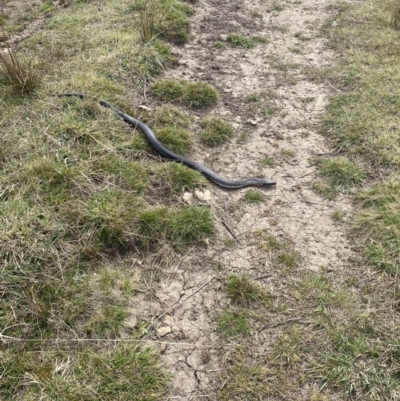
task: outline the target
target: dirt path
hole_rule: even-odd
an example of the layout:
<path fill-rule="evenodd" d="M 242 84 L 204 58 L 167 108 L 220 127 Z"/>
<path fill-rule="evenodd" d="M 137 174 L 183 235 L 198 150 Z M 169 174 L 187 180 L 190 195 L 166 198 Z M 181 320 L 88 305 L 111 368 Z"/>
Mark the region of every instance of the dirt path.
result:
<path fill-rule="evenodd" d="M 333 90 L 327 85 L 310 82 L 304 74 L 305 69 L 334 65 L 337 57 L 326 46 L 325 40 L 319 36 L 319 29 L 329 15 L 327 7 L 333 0 L 310 0 L 275 3 L 258 0 L 200 0 L 195 7 L 196 13 L 193 19 L 193 40 L 183 48 L 174 49 L 180 56 L 178 67 L 165 73 L 168 77 L 208 81 L 217 87 L 223 96 L 219 106 L 210 112 L 234 122 L 239 136 L 223 147 L 215 150 L 200 150 L 194 157 L 213 168 L 224 177 L 235 179 L 250 177 L 261 171 L 266 177 L 274 176 L 278 183 L 276 189 L 266 192 L 266 200 L 256 206 L 241 201 L 246 191 L 226 192 L 214 186 L 211 189 L 211 203 L 218 220 L 217 240 L 202 254 L 189 254 L 176 266 L 172 266 L 173 278 L 163 283 L 156 295 L 160 303 L 155 302 L 147 312 L 156 316 L 172 306 L 174 310 L 154 324 L 162 341 L 172 343 L 162 345 L 164 360 L 172 367 L 174 379 L 170 395 L 171 399 L 197 400 L 215 400 L 215 378 L 220 368 L 221 346 L 226 352 L 235 345 L 222 343 L 215 332 L 216 313 L 229 303 L 221 290 L 228 276 L 233 273 L 246 273 L 262 282 L 275 297 L 279 297 L 281 283 L 284 278 L 280 267 L 257 248 L 252 234 L 255 230 L 264 229 L 290 244 L 300 257 L 296 269 L 342 271 L 352 253 L 343 228 L 333 222 L 332 215 L 333 210 L 340 210 L 350 216 L 352 212 L 349 201 L 340 197 L 334 201 L 325 201 L 309 188 L 315 178 L 315 168 L 309 160 L 313 155 L 328 154 L 332 151 L 318 132 L 319 119 Z M 253 49 L 234 48 L 227 44 L 225 49 L 216 49 L 215 41 L 224 42 L 227 34 L 237 32 L 252 36 L 256 35 L 269 39 L 269 44 L 260 43 Z M 275 333 L 265 328 L 254 333 L 251 340 L 261 353 L 267 353 Z M 228 246 L 232 237 L 223 224 L 222 219 L 241 239 L 234 247 Z M 267 157 L 272 158 L 276 164 L 271 167 L 260 167 L 260 161 Z M 216 271 L 218 266 L 222 267 L 223 273 Z"/>

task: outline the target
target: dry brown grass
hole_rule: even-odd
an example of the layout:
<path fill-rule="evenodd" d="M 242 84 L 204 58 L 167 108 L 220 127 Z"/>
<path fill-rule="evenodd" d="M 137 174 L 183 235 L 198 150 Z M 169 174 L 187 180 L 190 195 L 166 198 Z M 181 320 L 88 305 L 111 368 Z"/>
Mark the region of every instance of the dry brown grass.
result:
<path fill-rule="evenodd" d="M 26 94 L 32 93 L 40 84 L 40 76 L 37 70 L 31 65 L 24 63 L 18 54 L 15 45 L 11 43 L 10 37 L 3 27 L 2 32 L 2 36 L 5 40 L 6 46 L 5 50 L 0 51 L 0 70 L 8 82 L 15 87 L 16 90 Z"/>

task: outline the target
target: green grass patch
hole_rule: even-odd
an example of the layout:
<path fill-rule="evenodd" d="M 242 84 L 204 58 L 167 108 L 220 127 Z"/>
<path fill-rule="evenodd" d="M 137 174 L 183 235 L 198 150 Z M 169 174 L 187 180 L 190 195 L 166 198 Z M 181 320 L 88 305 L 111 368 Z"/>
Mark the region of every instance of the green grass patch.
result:
<path fill-rule="evenodd" d="M 101 399 L 107 401 L 118 399 L 157 400 L 164 397 L 168 376 L 162 367 L 156 351 L 138 346 L 132 341 L 143 335 L 143 324 L 137 324 L 133 306 L 140 283 L 133 273 L 138 274 L 126 252 L 143 252 L 151 245 L 182 247 L 205 238 L 213 232 L 212 216 L 208 209 L 182 207 L 171 194 L 183 189 L 202 185 L 205 181 L 195 170 L 186 175 L 181 165 L 168 166 L 141 158 L 132 145 L 134 131 L 109 109 L 99 106 L 94 99 L 58 98 L 48 94 L 62 92 L 83 92 L 105 98 L 129 114 L 146 120 L 168 146 L 182 153 L 190 151 L 191 138 L 187 131 L 190 121 L 187 115 L 173 108 L 160 108 L 149 114 L 131 108 L 137 91 L 142 92 L 146 83 L 174 61 L 168 45 L 160 40 L 160 35 L 144 43 L 135 20 L 138 11 L 128 11 L 133 2 L 112 0 L 105 2 L 74 2 L 67 8 L 49 13 L 45 26 L 18 46 L 18 56 L 28 65 L 39 66 L 41 84 L 35 88 L 35 96 L 24 96 L 0 73 L 0 102 L 7 105 L 0 114 L 0 190 L 2 206 L 0 210 L 0 251 L 3 300 L 0 321 L 3 335 L 22 340 L 6 342 L 0 353 L 0 369 L 3 373 L 0 394 L 2 400 L 28 399 L 81 400 Z M 186 4 L 170 0 L 168 5 L 188 16 L 191 12 Z M 166 210 L 162 218 L 162 231 L 150 218 L 158 210 Z M 172 191 L 165 197 L 159 196 L 160 180 Z M 152 236 L 154 230 L 160 231 L 154 240 Z M 119 342 L 122 337 L 130 343 Z M 174 19 L 167 22 L 172 28 Z"/>
<path fill-rule="evenodd" d="M 281 157 L 284 159 L 293 159 L 295 156 L 295 152 L 291 149 L 282 149 L 280 152 Z"/>
<path fill-rule="evenodd" d="M 44 13 L 45 14 L 49 13 L 55 10 L 55 7 L 52 2 L 43 2 L 39 8 L 40 12 Z"/>
<path fill-rule="evenodd" d="M 273 167 L 275 166 L 275 162 L 273 158 L 269 157 L 266 157 L 261 160 L 260 160 L 259 164 L 264 167 Z"/>
<path fill-rule="evenodd" d="M 284 10 L 285 9 L 285 5 L 278 3 L 273 3 L 272 8 L 273 11 L 275 11 L 279 12 Z"/>
<path fill-rule="evenodd" d="M 181 104 L 196 109 L 211 107 L 216 104 L 219 98 L 219 95 L 216 89 L 203 81 L 193 82 L 182 80 L 179 81 L 171 79 L 163 79 L 165 80 L 156 81 L 152 86 L 152 92 L 155 97 L 161 100 Z"/>
<path fill-rule="evenodd" d="M 266 230 L 258 230 L 254 232 L 254 236 L 257 242 L 257 247 L 264 252 L 269 253 L 273 263 L 280 265 L 284 267 L 290 271 L 298 265 L 300 261 L 300 255 L 292 249 L 292 246 L 288 240 L 282 239 L 277 238 Z"/>
<path fill-rule="evenodd" d="M 200 133 L 200 140 L 208 146 L 217 146 L 225 142 L 230 138 L 231 138 L 234 132 L 234 129 L 231 123 L 219 117 L 209 116 L 211 117 L 206 117 L 201 120 L 200 125 L 202 129 Z"/>
<path fill-rule="evenodd" d="M 313 183 L 313 188 L 323 196 L 329 199 L 333 199 L 339 192 L 346 193 L 354 193 L 365 179 L 365 173 L 360 167 L 343 157 L 339 158 L 323 158 L 317 160 L 318 172 L 319 177 L 323 178 L 323 181 L 318 180 Z"/>
<path fill-rule="evenodd" d="M 260 99 L 260 95 L 256 93 L 252 94 L 251 94 L 247 96 L 246 95 L 245 102 L 248 103 L 255 103 L 259 101 Z"/>
<path fill-rule="evenodd" d="M 127 5 L 127 11 L 134 15 L 136 25 L 141 37 L 142 41 L 146 43 L 157 37 L 161 37 L 179 44 L 185 43 L 189 40 L 190 26 L 190 21 L 188 17 L 193 13 L 192 7 L 180 1 L 174 0 L 135 0 Z"/>
<path fill-rule="evenodd" d="M 226 373 L 222 374 L 220 378 L 221 386 L 220 397 L 219 399 L 223 401 L 240 401 L 245 400 L 254 401 L 262 399 L 270 394 L 270 386 L 268 378 L 270 373 L 269 369 L 261 363 L 258 364 L 251 361 L 246 358 L 246 350 L 238 348 L 229 354 L 227 365 L 229 368 Z"/>
<path fill-rule="evenodd" d="M 178 248 L 203 240 L 214 233 L 214 225 L 212 216 L 209 209 L 200 207 L 186 207 L 179 209 L 161 207 L 152 209 L 143 211 L 139 213 L 139 233 L 142 243 L 147 245 L 163 243 L 167 242 Z"/>
<path fill-rule="evenodd" d="M 232 46 L 247 49 L 251 49 L 255 47 L 255 43 L 254 39 L 245 35 L 238 33 L 232 33 L 227 36 L 227 42 L 231 44 Z"/>
<path fill-rule="evenodd" d="M 244 200 L 248 203 L 253 204 L 257 204 L 262 202 L 265 201 L 265 196 L 261 191 L 253 189 L 247 190 L 244 196 Z"/>
<path fill-rule="evenodd" d="M 329 71 L 329 76 L 339 84 L 346 87 L 349 91 L 336 96 L 332 101 L 324 118 L 324 131 L 344 153 L 353 156 L 362 157 L 365 162 L 364 170 L 372 176 L 385 177 L 388 171 L 398 168 L 400 159 L 397 150 L 400 122 L 397 111 L 400 95 L 397 90 L 400 77 L 396 61 L 400 51 L 399 33 L 388 22 L 394 16 L 391 2 L 382 0 L 368 2 L 365 6 L 355 8 L 346 3 L 337 3 L 335 7 L 340 14 L 340 22 L 334 29 L 326 30 L 330 36 L 332 45 L 346 56 L 343 62 L 339 67 Z M 400 222 L 398 221 L 397 182 L 398 178 L 396 174 L 386 178 L 371 188 L 359 194 L 362 208 L 355 220 L 354 233 L 363 240 L 366 258 L 368 263 L 378 269 L 394 274 L 398 271 L 399 263 L 398 255 Z M 360 175 L 360 171 L 355 170 L 356 182 L 351 185 L 357 185 L 365 175 Z"/>
<path fill-rule="evenodd" d="M 117 398 L 122 401 L 135 400 L 159 400 L 165 391 L 165 386 L 169 382 L 169 378 L 162 366 L 156 351 L 150 348 L 140 347 L 134 343 L 128 344 L 123 343 L 98 350 L 94 347 L 81 348 L 71 356 L 66 347 L 60 345 L 53 355 L 44 354 L 38 350 L 34 351 L 27 346 L 20 346 L 19 350 L 15 348 L 6 353 L 1 351 L 0 365 L 5 375 L 2 383 L 1 394 L 8 400 L 16 399 L 23 391 L 25 399 L 38 399 L 42 397 L 64 401 L 93 400 L 103 393 L 103 400 L 113 400 Z M 20 381 L 23 377 L 30 378 L 29 383 Z M 21 352 L 23 349 L 27 351 L 22 358 Z"/>
<path fill-rule="evenodd" d="M 379 269 L 396 275 L 399 270 L 400 264 L 399 254 L 400 244 L 400 187 L 398 174 L 394 174 L 384 182 L 376 185 L 372 188 L 358 194 L 358 198 L 361 202 L 361 210 L 355 220 L 354 227 L 355 231 L 363 240 L 367 261 L 373 266 Z"/>
<path fill-rule="evenodd" d="M 195 170 L 189 168 L 178 163 L 164 163 L 157 168 L 157 179 L 159 179 L 160 184 L 163 189 L 163 193 L 170 194 L 175 194 L 182 193 L 185 191 L 192 191 L 198 188 L 204 188 L 208 186 L 208 184 L 204 176 Z"/>
<path fill-rule="evenodd" d="M 251 280 L 249 276 L 243 274 L 241 275 L 232 275 L 230 276 L 226 287 L 226 291 L 228 296 L 231 300 L 234 303 L 241 306 L 248 306 L 255 303 L 268 300 L 268 294 L 263 290 L 261 286 Z"/>
<path fill-rule="evenodd" d="M 233 337 L 244 336 L 250 333 L 250 326 L 247 319 L 245 312 L 240 310 L 232 309 L 227 309 L 219 313 L 217 317 L 217 332 L 224 338 L 229 338 Z"/>
<path fill-rule="evenodd" d="M 266 37 L 258 35 L 256 35 L 252 37 L 253 40 L 258 43 L 262 44 L 266 44 L 270 43 L 269 39 L 266 38 Z"/>
<path fill-rule="evenodd" d="M 190 132 L 179 128 L 173 127 L 165 127 L 161 128 L 157 128 L 155 131 L 155 134 L 163 145 L 170 150 L 181 155 L 187 155 L 190 153 L 192 145 L 192 136 Z"/>
<path fill-rule="evenodd" d="M 217 41 L 213 43 L 213 47 L 217 49 L 221 50 L 226 48 L 226 46 L 223 42 Z"/>

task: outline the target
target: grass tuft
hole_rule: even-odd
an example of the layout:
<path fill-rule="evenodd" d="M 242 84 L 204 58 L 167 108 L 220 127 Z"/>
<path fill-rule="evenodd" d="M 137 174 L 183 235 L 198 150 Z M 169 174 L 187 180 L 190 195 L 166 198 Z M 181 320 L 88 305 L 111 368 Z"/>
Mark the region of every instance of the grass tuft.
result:
<path fill-rule="evenodd" d="M 251 49 L 255 47 L 255 41 L 251 38 L 242 34 L 238 33 L 233 33 L 228 35 L 227 40 L 228 43 L 235 47 L 239 47 L 247 49 Z"/>
<path fill-rule="evenodd" d="M 39 71 L 33 65 L 23 61 L 17 53 L 15 46 L 11 44 L 9 35 L 2 29 L 2 35 L 6 42 L 6 50 L 0 52 L 0 71 L 7 81 L 10 84 L 18 91 L 26 94 L 30 94 L 36 90 L 40 84 L 41 81 Z"/>
<path fill-rule="evenodd" d="M 160 183 L 164 191 L 169 194 L 177 194 L 186 191 L 192 191 L 197 188 L 203 188 L 208 185 L 206 180 L 199 172 L 177 163 L 165 163 L 158 168 L 157 175 L 161 181 Z"/>
<path fill-rule="evenodd" d="M 203 240 L 214 233 L 214 225 L 211 213 L 207 208 L 189 206 L 179 209 L 160 207 L 143 211 L 139 213 L 139 233 L 142 243 L 145 245 L 159 244 L 164 242 L 168 242 L 176 248 L 180 248 Z"/>
<path fill-rule="evenodd" d="M 159 36 L 173 41 L 180 44 L 185 43 L 189 40 L 190 21 L 188 17 L 193 12 L 190 6 L 175 0 L 134 0 L 128 7 L 128 12 L 136 14 L 135 20 L 142 42 L 147 43 Z"/>
<path fill-rule="evenodd" d="M 244 200 L 249 203 L 253 204 L 257 204 L 262 202 L 265 200 L 265 196 L 261 191 L 253 189 L 247 190 L 244 196 Z"/>
<path fill-rule="evenodd" d="M 398 272 L 400 265 L 399 253 L 400 245 L 400 190 L 399 177 L 396 173 L 386 181 L 358 194 L 358 198 L 361 202 L 362 208 L 359 215 L 355 218 L 354 228 L 363 240 L 368 262 L 373 266 L 379 269 L 393 274 Z"/>
<path fill-rule="evenodd" d="M 345 193 L 347 192 L 354 193 L 356 190 L 365 179 L 365 174 L 362 169 L 355 164 L 345 158 L 324 158 L 317 160 L 317 166 L 319 167 L 318 174 L 325 181 L 318 180 L 313 183 L 313 189 L 326 198 L 330 199 L 334 199 L 339 192 Z"/>
<path fill-rule="evenodd" d="M 227 309 L 219 313 L 217 320 L 217 330 L 220 335 L 224 338 L 228 338 L 242 336 L 246 335 L 250 333 L 250 328 L 245 312 L 243 311 L 232 309 Z"/>
<path fill-rule="evenodd" d="M 170 150 L 176 153 L 183 155 L 187 155 L 190 153 L 192 146 L 192 136 L 190 132 L 182 129 L 171 126 L 166 126 L 155 129 L 155 133 L 158 138 L 163 145 Z"/>
<path fill-rule="evenodd" d="M 204 82 L 192 82 L 183 80 L 179 81 L 171 79 L 167 79 L 163 80 L 157 81 L 152 85 L 152 92 L 155 97 L 163 101 L 168 101 L 182 104 L 195 109 L 211 107 L 216 104 L 219 98 L 219 95 L 216 89 L 210 85 Z"/>
<path fill-rule="evenodd" d="M 241 306 L 248 306 L 254 303 L 268 299 L 268 296 L 259 285 L 251 281 L 251 279 L 247 275 L 243 274 L 241 275 L 234 275 L 230 276 L 227 284 L 226 291 L 228 296 L 232 301 L 234 303 Z"/>
<path fill-rule="evenodd" d="M 227 141 L 233 135 L 234 129 L 231 123 L 221 118 L 212 116 L 210 117 L 206 117 L 201 120 L 200 125 L 202 129 L 200 136 L 201 141 L 208 146 L 217 146 Z"/>

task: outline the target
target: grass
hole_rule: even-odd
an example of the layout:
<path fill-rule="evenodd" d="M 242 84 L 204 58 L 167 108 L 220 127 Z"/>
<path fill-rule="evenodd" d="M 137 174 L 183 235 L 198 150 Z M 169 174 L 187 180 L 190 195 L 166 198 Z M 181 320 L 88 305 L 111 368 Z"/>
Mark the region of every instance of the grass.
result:
<path fill-rule="evenodd" d="M 152 245 L 167 242 L 173 246 L 179 248 L 189 244 L 200 241 L 211 235 L 214 231 L 213 219 L 209 209 L 201 207 L 192 207 L 187 206 L 179 209 L 160 207 L 143 211 L 138 214 L 139 222 L 138 234 L 143 244 L 148 245 Z"/>
<path fill-rule="evenodd" d="M 345 158 L 337 157 L 339 158 L 322 158 L 317 160 L 318 172 L 319 177 L 323 178 L 323 181 L 318 180 L 313 183 L 313 189 L 314 189 L 323 196 L 329 199 L 334 199 L 339 192 L 346 193 L 354 193 L 357 189 L 364 181 L 366 177 L 364 171 L 357 165 Z"/>
<path fill-rule="evenodd" d="M 275 162 L 273 158 L 269 157 L 266 157 L 261 160 L 260 160 L 259 164 L 264 167 L 273 167 L 275 166 Z"/>
<path fill-rule="evenodd" d="M 240 337 L 241 346 L 225 354 L 225 369 L 219 378 L 220 386 L 220 399 L 245 399 L 275 398 L 291 400 L 297 400 L 299 392 L 304 392 L 305 399 L 326 401 L 333 394 L 341 399 L 392 400 L 398 390 L 396 359 L 396 351 L 398 344 L 398 330 L 395 322 L 388 317 L 392 314 L 389 310 L 393 297 L 384 290 L 386 284 L 377 279 L 372 285 L 362 280 L 356 280 L 351 272 L 344 272 L 339 279 L 336 273 L 303 271 L 290 275 L 287 280 L 280 281 L 279 295 L 285 298 L 285 308 L 276 309 L 273 313 L 263 310 L 257 315 L 253 309 L 251 313 L 259 318 L 265 314 L 273 321 L 283 323 L 281 329 L 273 329 L 273 339 L 269 345 L 270 353 L 259 353 L 249 336 Z M 292 307 L 297 312 L 293 315 L 290 311 Z M 297 319 L 291 320 L 294 315 Z"/>
<path fill-rule="evenodd" d="M 173 0 L 135 0 L 128 5 L 128 11 L 134 14 L 139 33 L 142 41 L 147 43 L 157 37 L 161 37 L 179 44 L 188 42 L 190 29 L 190 21 L 188 17 L 193 12 L 190 6 L 179 1 Z"/>
<path fill-rule="evenodd" d="M 132 308 L 138 292 L 142 290 L 141 272 L 133 264 L 131 256 L 138 252 L 145 254 L 150 247 L 156 251 L 163 247 L 174 247 L 177 251 L 207 238 L 214 232 L 213 218 L 209 208 L 183 207 L 175 195 L 206 185 L 201 175 L 180 165 L 150 161 L 133 147 L 133 130 L 109 110 L 88 99 L 51 97 L 49 93 L 79 91 L 104 97 L 128 113 L 145 119 L 168 146 L 182 153 L 189 153 L 192 140 L 187 131 L 190 123 L 189 115 L 170 107 L 160 107 L 150 113 L 131 109 L 131 104 L 136 92 L 174 61 L 167 43 L 160 41 L 162 35 L 145 42 L 134 21 L 139 11 L 131 9 L 133 2 L 111 0 L 107 2 L 73 2 L 68 8 L 51 13 L 44 28 L 19 45 L 17 57 L 24 69 L 41 63 L 40 84 L 28 90 L 27 80 L 22 78 L 19 89 L 4 74 L 0 74 L 0 101 L 7 106 L 0 115 L 2 135 L 0 141 L 0 182 L 2 206 L 0 212 L 0 249 L 3 303 L 0 321 L 3 336 L 8 336 L 0 352 L 0 369 L 3 373 L 0 394 L 2 400 L 49 398 L 64 400 L 115 399 L 158 400 L 164 398 L 169 378 L 156 350 L 135 344 L 146 333 L 145 324 L 138 322 L 137 312 Z M 189 11 L 186 4 L 169 1 L 169 5 L 188 16 Z M 173 24 L 171 19 L 168 40 L 173 40 Z M 23 90 L 35 96 L 22 96 Z"/>
<path fill-rule="evenodd" d="M 200 140 L 208 146 L 217 146 L 222 144 L 232 137 L 234 129 L 231 123 L 219 117 L 209 116 L 210 117 L 205 117 L 201 120 L 200 125 L 202 129 L 200 133 Z"/>
<path fill-rule="evenodd" d="M 252 12 L 251 16 L 254 18 L 257 18 L 262 19 L 263 17 L 261 13 L 257 12 Z"/>
<path fill-rule="evenodd" d="M 177 194 L 186 191 L 193 191 L 199 188 L 205 188 L 208 184 L 205 178 L 198 172 L 194 170 L 177 163 L 166 163 L 159 166 L 159 167 L 156 171 L 159 184 L 164 192 L 168 194 Z"/>
<path fill-rule="evenodd" d="M 398 183 L 398 175 L 393 175 L 383 182 L 376 185 L 372 188 L 364 191 L 357 196 L 361 204 L 361 210 L 355 220 L 354 227 L 354 231 L 362 239 L 368 263 L 378 269 L 393 274 L 397 274 L 400 264 L 398 253 L 400 242 L 400 227 L 399 214 L 400 206 L 399 201 L 400 187 Z"/>
<path fill-rule="evenodd" d="M 266 37 L 258 35 L 252 37 L 255 42 L 263 44 L 267 44 L 270 43 L 269 39 L 266 38 Z"/>
<path fill-rule="evenodd" d="M 226 46 L 223 42 L 217 41 L 213 43 L 213 47 L 217 49 L 221 50 L 226 48 Z"/>
<path fill-rule="evenodd" d="M 228 280 L 226 288 L 226 292 L 228 296 L 234 304 L 244 307 L 248 306 L 255 303 L 268 300 L 268 294 L 263 290 L 261 286 L 251 280 L 250 277 L 244 274 L 239 275 L 231 275 Z"/>
<path fill-rule="evenodd" d="M 257 242 L 257 246 L 260 250 L 269 254 L 272 263 L 284 267 L 284 272 L 290 271 L 299 265 L 300 261 L 299 254 L 293 250 L 290 242 L 284 239 L 279 239 L 277 238 L 266 230 L 257 230 L 254 232 L 254 236 Z"/>
<path fill-rule="evenodd" d="M 130 344 L 119 344 L 99 351 L 94 348 L 80 347 L 72 357 L 66 347 L 62 346 L 52 355 L 44 355 L 40 357 L 31 352 L 26 353 L 26 358 L 11 358 L 11 354 L 3 355 L 0 364 L 5 368 L 2 388 L 3 394 L 8 399 L 15 399 L 23 387 L 25 399 L 35 399 L 37 394 L 47 398 L 65 401 L 92 400 L 97 398 L 98 394 L 105 394 L 109 399 L 130 400 L 157 400 L 164 392 L 164 388 L 168 380 L 168 376 L 162 368 L 159 357 L 155 351 L 149 348 L 142 348 L 134 343 Z M 22 387 L 19 382 L 22 376 L 27 380 Z M 21 346 L 27 350 L 29 351 L 29 346 Z"/>
<path fill-rule="evenodd" d="M 227 36 L 227 42 L 231 44 L 232 46 L 247 49 L 251 49 L 255 47 L 255 42 L 253 38 L 244 35 L 239 33 L 232 33 Z"/>
<path fill-rule="evenodd" d="M 265 196 L 261 191 L 253 189 L 247 190 L 244 196 L 244 200 L 248 203 L 255 204 L 260 203 L 265 201 Z"/>
<path fill-rule="evenodd" d="M 332 220 L 338 223 L 341 222 L 343 222 L 346 215 L 347 214 L 340 210 L 334 210 L 331 214 Z"/>
<path fill-rule="evenodd" d="M 295 152 L 291 149 L 283 149 L 280 151 L 280 155 L 285 159 L 293 159 L 295 156 Z"/>
<path fill-rule="evenodd" d="M 272 6 L 272 10 L 275 11 L 279 12 L 284 10 L 285 9 L 285 5 L 278 3 L 273 3 Z"/>
<path fill-rule="evenodd" d="M 400 95 L 397 90 L 400 77 L 395 60 L 400 53 L 399 40 L 399 33 L 393 26 L 396 11 L 392 2 L 380 0 L 370 2 L 363 7 L 355 8 L 343 3 L 338 3 L 337 10 L 340 14 L 340 24 L 333 29 L 326 27 L 326 33 L 330 36 L 332 46 L 345 54 L 345 62 L 336 68 L 327 72 L 328 77 L 348 90 L 333 99 L 324 118 L 323 132 L 328 135 L 342 154 L 350 159 L 356 157 L 363 162 L 363 173 L 356 169 L 355 174 L 356 181 L 351 185 L 359 185 L 368 176 L 377 178 L 377 182 L 367 189 L 356 191 L 362 209 L 354 219 L 353 232 L 359 239 L 364 250 L 367 264 L 389 274 L 397 274 L 399 263 L 398 257 L 399 231 L 400 224 L 397 218 L 398 203 L 396 199 L 399 161 L 397 146 L 400 123 L 396 109 Z"/>
<path fill-rule="evenodd" d="M 250 327 L 244 311 L 233 309 L 227 309 L 219 313 L 217 320 L 217 332 L 224 338 L 229 338 L 241 336 L 244 336 L 250 333 Z"/>
<path fill-rule="evenodd" d="M 22 60 L 15 47 L 13 44 L 9 43 L 10 39 L 9 35 L 2 28 L 2 36 L 6 42 L 7 51 L 0 52 L 0 73 L 9 85 L 17 91 L 26 94 L 31 94 L 40 84 L 40 74 L 38 70 L 38 67 L 26 61 Z"/>
<path fill-rule="evenodd" d="M 259 101 L 260 99 L 260 95 L 256 93 L 252 94 L 251 94 L 247 96 L 246 95 L 245 102 L 248 103 L 255 103 Z"/>
<path fill-rule="evenodd" d="M 207 108 L 215 105 L 218 101 L 219 95 L 216 89 L 203 81 L 193 82 L 183 80 L 163 79 L 155 82 L 152 86 L 152 94 L 158 99 L 184 105 L 194 109 Z"/>

